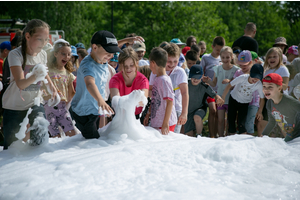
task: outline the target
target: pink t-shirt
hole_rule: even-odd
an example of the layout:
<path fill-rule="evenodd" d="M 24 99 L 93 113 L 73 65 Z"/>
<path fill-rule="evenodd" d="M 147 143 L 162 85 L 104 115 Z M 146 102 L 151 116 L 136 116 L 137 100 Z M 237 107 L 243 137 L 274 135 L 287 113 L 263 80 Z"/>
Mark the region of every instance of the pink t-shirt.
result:
<path fill-rule="evenodd" d="M 149 82 L 147 78 L 141 73 L 137 71 L 137 74 L 131 86 L 127 87 L 125 84 L 124 78 L 123 77 L 122 72 L 120 72 L 114 75 L 111 79 L 109 83 L 109 88 L 116 88 L 119 90 L 120 96 L 123 96 L 129 94 L 134 90 L 138 90 L 147 89 L 149 90 Z M 138 107 L 137 109 L 136 107 L 135 115 L 140 114 L 142 111 L 142 107 Z"/>
<path fill-rule="evenodd" d="M 154 78 L 154 79 L 152 91 L 151 108 L 151 126 L 155 128 L 163 127 L 162 126 L 164 120 L 167 103 L 166 100 L 168 99 L 173 101 L 173 106 L 171 115 L 169 121 L 169 126 L 176 125 L 177 121 L 177 117 L 175 107 L 174 98 L 174 94 L 171 80 L 169 76 L 165 75 L 157 77 Z"/>

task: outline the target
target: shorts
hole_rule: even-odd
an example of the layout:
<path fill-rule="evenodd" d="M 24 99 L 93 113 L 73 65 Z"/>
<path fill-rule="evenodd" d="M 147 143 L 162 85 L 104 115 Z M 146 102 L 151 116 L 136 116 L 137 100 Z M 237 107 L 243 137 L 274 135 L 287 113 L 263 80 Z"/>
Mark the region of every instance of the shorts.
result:
<path fill-rule="evenodd" d="M 174 132 L 176 125 L 177 124 L 173 124 L 175 125 L 169 126 L 169 131 L 170 131 Z M 162 127 L 159 127 L 160 130 Z"/>
<path fill-rule="evenodd" d="M 221 107 L 217 106 L 217 110 L 226 110 L 228 113 L 228 104 L 223 104 Z"/>
<path fill-rule="evenodd" d="M 197 115 L 201 117 L 202 120 L 206 115 L 207 109 L 206 107 L 206 109 L 200 108 L 202 109 L 197 109 L 197 110 L 191 113 L 188 113 L 186 125 L 185 123 L 184 128 L 184 132 L 186 133 L 191 131 L 196 130 L 196 128 L 194 120 L 194 116 Z"/>
<path fill-rule="evenodd" d="M 58 126 L 62 126 L 61 127 L 65 133 L 66 132 L 73 130 L 75 128 L 72 122 L 72 119 L 69 112 L 66 107 L 66 102 L 62 101 L 56 106 L 52 107 L 48 106 L 47 101 L 44 106 L 46 118 L 49 122 L 50 123 L 49 128 L 48 127 L 51 136 L 56 136 L 60 134 L 60 132 Z"/>
<path fill-rule="evenodd" d="M 206 100 L 208 104 L 212 102 L 215 102 L 215 99 L 210 97 L 207 97 L 207 100 Z"/>

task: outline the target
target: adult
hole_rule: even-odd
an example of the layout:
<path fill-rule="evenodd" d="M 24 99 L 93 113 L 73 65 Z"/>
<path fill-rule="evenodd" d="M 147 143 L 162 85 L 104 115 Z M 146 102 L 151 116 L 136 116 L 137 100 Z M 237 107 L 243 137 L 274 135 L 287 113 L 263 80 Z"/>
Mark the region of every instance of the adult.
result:
<path fill-rule="evenodd" d="M 288 46 L 286 42 L 286 38 L 282 37 L 277 37 L 279 38 L 276 38 L 274 43 L 273 46 L 274 47 L 279 47 L 282 51 L 283 54 L 285 54 L 287 49 L 288 49 Z"/>
<path fill-rule="evenodd" d="M 149 86 L 149 82 L 147 78 L 141 73 L 138 70 L 139 65 L 138 64 L 139 59 L 137 54 L 131 47 L 123 48 L 123 52 L 120 53 L 119 58 L 119 66 L 120 72 L 114 75 L 111 79 L 109 83 L 110 93 L 112 99 L 115 96 L 122 96 L 130 94 L 133 90 L 143 90 L 146 98 L 148 97 Z M 142 107 L 138 107 L 135 112 L 136 118 L 139 119 L 139 115 L 142 111 Z"/>
<path fill-rule="evenodd" d="M 256 25 L 252 22 L 248 22 L 244 30 L 244 35 L 239 38 L 233 43 L 232 48 L 236 47 L 240 47 L 243 50 L 247 50 L 256 52 L 258 55 L 258 44 L 256 40 L 254 38 L 256 34 Z"/>

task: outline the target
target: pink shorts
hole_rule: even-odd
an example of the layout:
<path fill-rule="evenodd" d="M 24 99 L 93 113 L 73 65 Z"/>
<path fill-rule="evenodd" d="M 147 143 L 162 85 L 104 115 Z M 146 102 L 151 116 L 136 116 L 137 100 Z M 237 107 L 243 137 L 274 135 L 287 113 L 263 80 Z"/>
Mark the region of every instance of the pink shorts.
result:
<path fill-rule="evenodd" d="M 224 110 L 228 111 L 228 104 L 223 104 L 221 107 L 217 106 L 217 110 Z"/>
<path fill-rule="evenodd" d="M 207 102 L 208 104 L 212 102 L 215 102 L 215 99 L 210 97 L 207 97 Z"/>

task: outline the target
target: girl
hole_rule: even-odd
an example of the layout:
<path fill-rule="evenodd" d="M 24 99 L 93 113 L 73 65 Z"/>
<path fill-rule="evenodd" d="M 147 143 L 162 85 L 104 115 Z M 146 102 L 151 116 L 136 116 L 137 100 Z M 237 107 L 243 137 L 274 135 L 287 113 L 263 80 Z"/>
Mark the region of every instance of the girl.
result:
<path fill-rule="evenodd" d="M 273 47 L 268 50 L 268 51 L 266 55 L 264 66 L 264 76 L 266 76 L 271 73 L 276 73 L 280 75 L 282 77 L 283 81 L 282 85 L 283 91 L 284 93 L 288 95 L 288 86 L 290 74 L 288 70 L 283 64 L 282 50 L 277 47 Z M 259 110 L 260 114 L 261 112 L 263 116 L 263 118 L 260 117 L 261 121 L 260 119 L 257 124 L 258 131 L 258 135 L 262 135 L 261 134 L 267 124 L 268 118 L 266 107 L 266 101 L 265 104 L 262 109 L 261 107 Z"/>
<path fill-rule="evenodd" d="M 200 49 L 200 62 L 201 60 L 203 55 L 206 54 L 206 45 L 205 41 L 200 41 L 198 44 L 198 45 Z"/>
<path fill-rule="evenodd" d="M 47 79 L 49 87 L 52 92 L 52 96 L 53 100 L 58 101 L 56 97 L 57 92 L 51 80 L 47 74 L 35 74 L 25 79 L 26 74 L 32 70 L 34 66 L 40 63 L 45 65 L 47 62 L 47 57 L 46 53 L 42 48 L 47 44 L 49 37 L 49 25 L 46 23 L 38 19 L 34 19 L 29 21 L 23 31 L 22 40 L 22 45 L 9 53 L 8 60 L 10 64 L 11 77 L 10 84 L 3 96 L 3 104 L 4 112 L 3 116 L 4 132 L 4 149 L 7 149 L 10 144 L 15 140 L 16 140 L 15 135 L 20 129 L 20 124 L 26 116 L 28 109 L 32 109 L 31 114 L 29 114 L 29 124 L 33 125 L 34 120 L 41 112 L 44 117 L 44 107 L 41 105 L 35 105 L 35 99 L 41 98 L 41 87 L 40 82 L 33 84 L 36 80 L 40 80 L 45 77 Z M 30 138 L 29 144 L 33 146 L 41 144 L 44 140 L 46 133 L 41 131 L 40 126 L 28 132 L 23 140 L 26 142 Z"/>
<path fill-rule="evenodd" d="M 138 62 L 139 60 L 136 52 L 130 47 L 123 49 L 123 52 L 120 53 L 119 58 L 119 66 L 120 72 L 113 76 L 110 81 L 109 84 L 111 99 L 115 96 L 122 96 L 126 95 L 130 93 L 134 90 L 140 90 L 144 91 L 146 98 L 148 97 L 149 83 L 148 79 L 141 73 L 138 70 Z M 142 111 L 142 107 L 138 107 L 135 112 L 136 118 L 139 119 L 139 115 Z"/>
<path fill-rule="evenodd" d="M 214 77 L 212 82 L 209 77 L 205 76 L 204 76 L 202 80 L 207 83 L 208 83 L 213 87 L 218 86 L 217 93 L 217 94 L 222 95 L 223 92 L 226 87 L 231 80 L 232 80 L 235 73 L 239 68 L 231 63 L 234 62 L 234 57 L 232 49 L 228 46 L 224 46 L 221 50 L 220 52 L 221 60 L 223 64 L 215 67 L 215 72 Z M 218 117 L 218 132 L 220 137 L 224 137 L 225 118 L 225 114 L 226 110 L 228 113 L 228 107 L 229 93 L 226 97 L 224 105 L 220 107 L 217 107 Z"/>
<path fill-rule="evenodd" d="M 66 107 L 73 97 L 75 93 L 73 85 L 73 81 L 75 80 L 75 76 L 72 74 L 73 70 L 73 65 L 71 61 L 71 45 L 66 40 L 60 39 L 55 42 L 53 48 L 51 52 L 49 61 L 48 66 L 49 70 L 48 74 L 57 90 L 60 96 L 61 100 L 57 106 L 53 107 L 48 106 L 47 102 L 50 98 L 50 94 L 46 92 L 44 99 L 46 103 L 44 105 L 46 117 L 50 123 L 49 130 L 51 137 L 61 137 L 60 132 L 58 127 L 60 126 L 63 130 L 67 136 L 73 136 L 76 134 L 74 129 L 75 129 L 67 107 Z"/>
<path fill-rule="evenodd" d="M 289 96 L 282 93 L 282 87 L 283 81 L 282 77 L 278 74 L 274 73 L 271 73 L 264 77 L 263 82 L 263 91 L 267 99 L 268 99 L 266 107 L 268 112 L 269 120 L 267 125 L 263 132 L 263 135 L 267 135 L 271 133 L 271 130 L 275 127 L 276 123 L 281 129 L 281 131 L 286 142 L 294 139 L 295 138 L 300 136 L 300 102 L 293 98 Z"/>
<path fill-rule="evenodd" d="M 77 76 L 77 71 L 79 67 L 79 63 L 78 58 L 79 57 L 77 53 L 77 50 L 75 46 L 71 46 L 71 61 L 74 69 L 72 73 L 76 76 Z"/>

